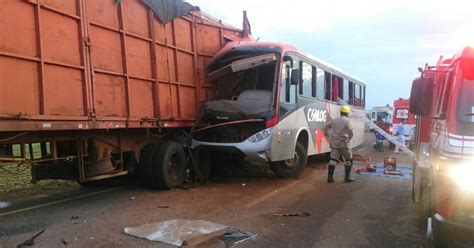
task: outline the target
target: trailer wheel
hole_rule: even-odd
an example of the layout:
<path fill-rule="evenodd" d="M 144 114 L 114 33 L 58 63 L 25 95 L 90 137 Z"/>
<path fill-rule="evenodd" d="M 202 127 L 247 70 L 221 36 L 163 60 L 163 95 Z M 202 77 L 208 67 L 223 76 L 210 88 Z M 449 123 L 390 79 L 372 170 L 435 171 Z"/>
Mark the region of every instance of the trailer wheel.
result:
<path fill-rule="evenodd" d="M 298 142 L 295 147 L 294 158 L 282 161 L 272 162 L 271 164 L 271 168 L 275 173 L 277 175 L 282 178 L 293 178 L 297 176 L 302 173 L 305 168 L 307 164 L 307 153 L 305 148 L 302 144 Z"/>
<path fill-rule="evenodd" d="M 153 159 L 152 173 L 151 174 L 152 180 L 148 180 L 149 184 L 154 187 L 157 187 L 163 189 L 169 189 L 177 187 L 182 184 L 185 177 L 186 169 L 186 156 L 184 150 L 181 145 L 176 142 L 166 142 L 161 144 L 154 154 Z"/>
<path fill-rule="evenodd" d="M 150 143 L 152 144 L 147 144 L 141 151 L 139 165 L 138 172 L 139 176 L 143 181 L 144 183 L 148 185 L 152 185 L 153 179 L 152 175 L 153 163 L 153 156 L 155 152 L 158 148 L 159 144 L 155 143 Z"/>

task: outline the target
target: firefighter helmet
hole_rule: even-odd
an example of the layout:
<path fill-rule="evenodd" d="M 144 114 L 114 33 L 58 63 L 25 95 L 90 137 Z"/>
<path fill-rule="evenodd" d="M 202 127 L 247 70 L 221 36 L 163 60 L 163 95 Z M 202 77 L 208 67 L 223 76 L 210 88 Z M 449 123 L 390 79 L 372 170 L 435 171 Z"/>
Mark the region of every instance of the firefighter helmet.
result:
<path fill-rule="evenodd" d="M 340 110 L 340 112 L 348 114 L 350 113 L 350 107 L 347 105 L 343 105 Z"/>

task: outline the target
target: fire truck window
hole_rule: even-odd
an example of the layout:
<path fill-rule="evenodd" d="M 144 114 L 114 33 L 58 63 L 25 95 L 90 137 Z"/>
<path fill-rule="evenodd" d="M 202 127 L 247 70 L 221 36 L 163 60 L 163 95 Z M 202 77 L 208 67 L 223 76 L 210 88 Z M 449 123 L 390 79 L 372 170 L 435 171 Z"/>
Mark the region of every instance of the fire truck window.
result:
<path fill-rule="evenodd" d="M 313 67 L 309 64 L 305 62 L 300 62 L 301 79 L 299 93 L 304 96 L 311 97 L 313 97 Z"/>
<path fill-rule="evenodd" d="M 474 122 L 474 97 L 472 97 L 472 92 L 474 92 L 474 80 L 463 79 L 462 83 L 459 100 L 458 101 L 458 119 L 464 122 Z"/>
<path fill-rule="evenodd" d="M 316 94 L 318 99 L 323 100 L 325 99 L 325 83 L 324 72 L 322 69 L 318 68 L 316 70 Z"/>
<path fill-rule="evenodd" d="M 331 77 L 332 79 L 331 73 L 327 72 L 324 72 L 325 78 L 325 100 L 332 100 L 332 88 Z"/>

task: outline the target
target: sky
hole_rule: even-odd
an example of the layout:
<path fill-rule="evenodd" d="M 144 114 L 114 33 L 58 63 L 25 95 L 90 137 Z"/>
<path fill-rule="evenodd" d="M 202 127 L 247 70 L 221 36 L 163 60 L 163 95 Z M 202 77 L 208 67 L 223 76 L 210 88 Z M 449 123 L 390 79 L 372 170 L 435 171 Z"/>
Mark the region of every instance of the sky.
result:
<path fill-rule="evenodd" d="M 419 76 L 418 67 L 423 67 L 424 63 L 435 64 L 441 55 L 451 57 L 469 45 L 474 46 L 474 0 L 427 1 L 423 0 L 359 0 L 355 1 L 329 0 L 325 1 L 315 0 L 233 0 L 187 0 L 191 4 L 199 6 L 201 10 L 235 27 L 242 28 L 242 11 L 246 10 L 251 25 L 253 37 L 263 41 L 281 42 L 293 45 L 305 52 L 337 66 L 347 73 L 364 81 L 367 86 L 367 110 L 374 106 L 392 105 L 394 100 L 400 97 L 409 98 L 412 80 Z"/>

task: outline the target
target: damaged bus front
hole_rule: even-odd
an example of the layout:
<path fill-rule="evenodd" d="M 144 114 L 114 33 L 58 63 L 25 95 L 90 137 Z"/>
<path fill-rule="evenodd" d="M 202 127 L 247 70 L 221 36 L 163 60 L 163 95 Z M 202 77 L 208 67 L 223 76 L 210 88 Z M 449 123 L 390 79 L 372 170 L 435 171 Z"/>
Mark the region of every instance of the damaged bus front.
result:
<path fill-rule="evenodd" d="M 272 121 L 276 114 L 276 93 L 278 78 L 278 67 L 281 49 L 273 48 L 246 48 L 233 49 L 214 60 L 208 67 L 209 71 L 208 78 L 216 87 L 215 100 L 207 102 L 201 121 L 201 127 L 195 131 L 193 136 L 198 146 L 205 146 L 209 149 L 229 152 L 235 155 L 244 155 L 251 163 L 268 162 L 272 129 Z"/>
<path fill-rule="evenodd" d="M 320 130 L 330 115 L 328 101 L 317 101 L 316 94 L 316 62 L 309 59 L 298 53 L 296 49 L 290 46 L 274 43 L 264 43 L 249 41 L 228 45 L 211 61 L 208 67 L 208 78 L 216 88 L 214 100 L 206 103 L 203 114 L 193 134 L 193 148 L 213 154 L 219 152 L 243 158 L 253 164 L 269 164 L 279 177 L 295 177 L 303 171 L 307 162 L 307 156 L 324 152 L 329 152 L 329 145 Z M 304 81 L 314 81 L 312 92 L 313 100 L 302 95 L 303 90 L 308 91 Z M 313 64 L 314 73 L 300 66 L 304 62 L 309 65 Z M 335 107 L 334 114 L 338 112 L 339 108 Z M 338 105 L 335 101 L 330 105 Z M 318 139 L 320 144 L 314 145 Z M 308 79 L 309 72 L 312 79 Z"/>

